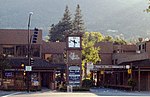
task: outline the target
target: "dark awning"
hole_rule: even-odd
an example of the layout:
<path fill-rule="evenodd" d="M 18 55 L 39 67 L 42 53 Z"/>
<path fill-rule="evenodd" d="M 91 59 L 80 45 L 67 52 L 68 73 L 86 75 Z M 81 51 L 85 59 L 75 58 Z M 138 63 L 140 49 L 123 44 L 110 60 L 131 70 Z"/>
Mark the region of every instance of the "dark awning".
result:
<path fill-rule="evenodd" d="M 66 69 L 66 65 L 64 64 L 54 64 L 53 62 L 53 64 L 46 61 L 47 60 L 39 59 L 34 59 L 34 65 L 32 65 L 33 67 L 33 69 Z M 26 67 L 28 64 L 28 59 L 11 59 L 10 61 L 10 65 L 14 68 L 21 68 L 21 65 L 23 62 Z"/>

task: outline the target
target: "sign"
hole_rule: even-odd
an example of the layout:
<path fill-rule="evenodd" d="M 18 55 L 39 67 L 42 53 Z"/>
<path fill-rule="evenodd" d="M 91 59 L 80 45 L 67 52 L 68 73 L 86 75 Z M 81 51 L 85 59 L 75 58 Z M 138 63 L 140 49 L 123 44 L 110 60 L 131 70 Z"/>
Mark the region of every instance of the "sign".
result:
<path fill-rule="evenodd" d="M 75 65 L 80 64 L 81 64 L 81 52 L 77 50 L 71 50 L 67 51 L 67 63 Z"/>
<path fill-rule="evenodd" d="M 13 75 L 13 73 L 11 72 L 5 72 L 5 76 L 8 77 L 12 77 Z"/>
<path fill-rule="evenodd" d="M 74 86 L 80 86 L 80 78 L 81 80 L 80 71 L 80 67 L 78 66 L 70 66 L 69 69 L 69 85 Z"/>
<path fill-rule="evenodd" d="M 130 69 L 128 69 L 128 74 L 131 74 L 132 72 L 132 70 Z"/>
<path fill-rule="evenodd" d="M 127 68 L 124 66 L 112 65 L 94 65 L 94 68 L 103 68 L 107 69 L 112 68 Z"/>
<path fill-rule="evenodd" d="M 104 74 L 104 70 L 103 70 L 99 72 L 101 73 L 100 74 L 104 75 L 102 74 Z"/>
<path fill-rule="evenodd" d="M 39 82 L 37 81 L 33 81 L 33 86 L 38 86 L 39 84 Z"/>
<path fill-rule="evenodd" d="M 25 71 L 32 71 L 32 66 L 26 66 L 25 69 Z"/>
<path fill-rule="evenodd" d="M 76 54 L 74 53 L 76 52 L 70 52 L 69 57 L 71 60 L 79 60 L 81 58 Z"/>
<path fill-rule="evenodd" d="M 87 65 L 87 69 L 93 69 L 94 67 L 93 63 L 92 62 L 88 62 Z"/>

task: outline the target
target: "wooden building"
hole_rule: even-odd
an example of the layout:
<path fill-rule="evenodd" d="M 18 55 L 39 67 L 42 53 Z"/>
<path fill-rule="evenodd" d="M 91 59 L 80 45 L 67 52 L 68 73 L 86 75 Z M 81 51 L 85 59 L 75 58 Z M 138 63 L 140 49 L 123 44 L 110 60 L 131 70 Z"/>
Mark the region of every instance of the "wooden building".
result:
<path fill-rule="evenodd" d="M 0 87 L 1 89 L 26 90 L 29 85 L 29 89 L 33 90 L 34 89 L 42 89 L 42 87 L 46 87 L 52 89 L 56 89 L 57 87 L 57 76 L 59 75 L 64 78 L 59 80 L 64 81 L 65 81 L 64 77 L 66 66 L 64 60 L 63 54 L 65 46 L 65 44 L 60 42 L 61 43 L 47 43 L 43 41 L 42 40 L 42 30 L 38 30 L 38 35 L 36 43 L 31 43 L 31 56 L 34 60 L 34 63 L 30 65 L 32 65 L 32 71 L 27 71 L 26 71 L 25 67 L 28 66 L 28 61 L 29 63 L 28 56 L 28 30 L 16 29 L 0 29 L 0 53 L 4 55 L 8 55 L 9 64 L 11 67 L 0 72 Z M 30 30 L 31 36 L 33 35 L 34 31 L 35 30 Z M 31 74 L 27 75 L 28 72 Z"/>

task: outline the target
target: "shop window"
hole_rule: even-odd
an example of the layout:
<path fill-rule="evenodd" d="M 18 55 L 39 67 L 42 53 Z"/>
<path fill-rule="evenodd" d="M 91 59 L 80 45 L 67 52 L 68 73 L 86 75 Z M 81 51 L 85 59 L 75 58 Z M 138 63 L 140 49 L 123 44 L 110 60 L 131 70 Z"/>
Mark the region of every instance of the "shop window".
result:
<path fill-rule="evenodd" d="M 31 76 L 31 85 L 34 86 L 38 86 L 39 85 L 38 74 L 39 73 L 32 73 Z"/>
<path fill-rule="evenodd" d="M 143 44 L 142 47 L 142 49 L 145 49 L 145 44 Z"/>
<path fill-rule="evenodd" d="M 139 50 L 141 50 L 141 45 L 139 45 Z"/>
<path fill-rule="evenodd" d="M 119 60 L 115 59 L 115 63 L 117 66 L 118 62 L 117 61 Z"/>
<path fill-rule="evenodd" d="M 112 60 L 112 65 L 114 65 L 114 60 Z"/>

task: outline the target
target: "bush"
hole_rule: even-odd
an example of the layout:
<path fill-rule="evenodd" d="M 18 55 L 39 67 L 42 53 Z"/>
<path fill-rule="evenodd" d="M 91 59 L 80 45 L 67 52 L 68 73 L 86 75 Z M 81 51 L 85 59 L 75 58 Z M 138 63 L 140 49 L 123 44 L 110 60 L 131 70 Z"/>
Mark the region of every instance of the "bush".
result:
<path fill-rule="evenodd" d="M 133 90 L 136 85 L 136 81 L 130 78 L 129 80 L 128 78 L 128 84 L 130 87 L 131 85 Z"/>
<path fill-rule="evenodd" d="M 93 85 L 93 81 L 90 79 L 84 79 L 82 82 L 82 87 L 85 88 L 91 88 Z"/>

